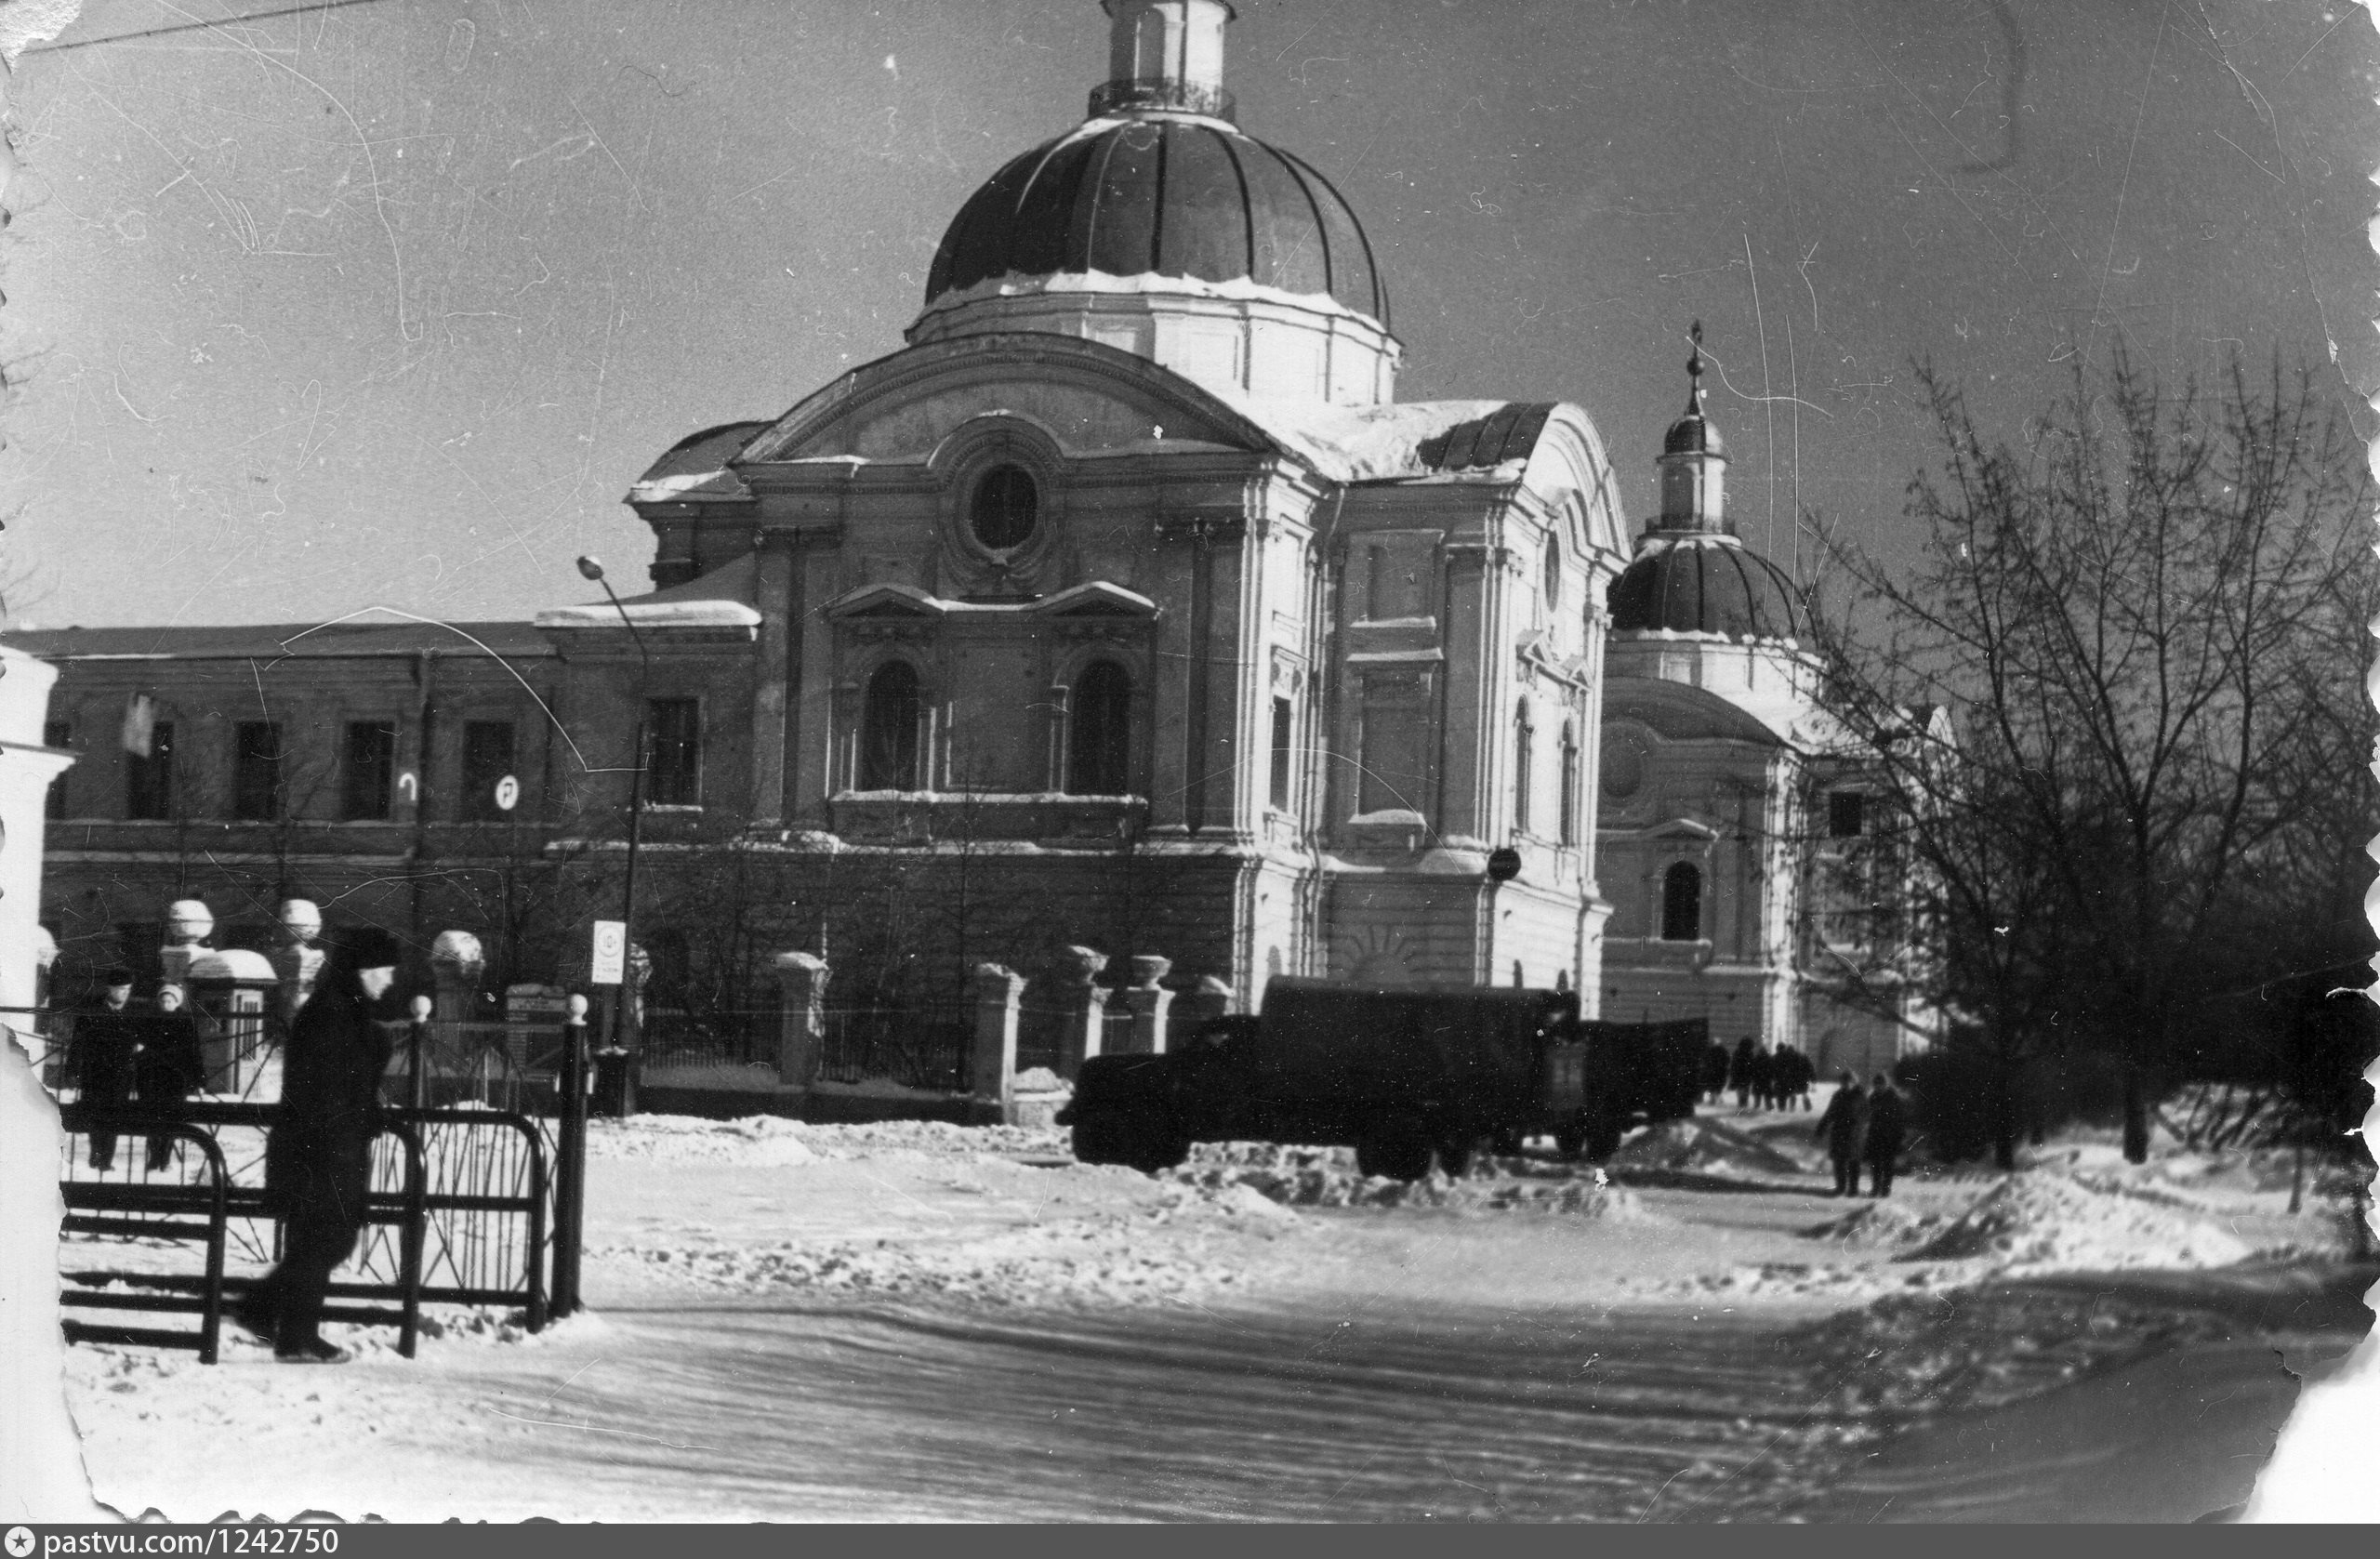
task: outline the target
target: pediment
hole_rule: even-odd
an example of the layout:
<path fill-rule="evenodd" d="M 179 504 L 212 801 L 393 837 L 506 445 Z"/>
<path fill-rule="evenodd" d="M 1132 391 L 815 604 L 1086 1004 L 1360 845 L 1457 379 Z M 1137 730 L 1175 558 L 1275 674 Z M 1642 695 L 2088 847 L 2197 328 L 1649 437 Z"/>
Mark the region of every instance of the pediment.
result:
<path fill-rule="evenodd" d="M 1155 617 L 1158 610 L 1155 601 L 1106 581 L 1094 581 L 1069 588 L 1034 604 L 1031 610 L 1035 615 L 1070 620 L 1097 619 L 1144 620 Z"/>
<path fill-rule="evenodd" d="M 859 368 L 801 402 L 746 446 L 735 466 L 740 469 L 805 462 L 924 464 L 966 424 L 988 417 L 1015 419 L 1039 427 L 1066 456 L 1231 449 L 1271 453 L 1278 446 L 1263 429 L 1189 380 L 1147 360 L 1095 342 L 1053 334 L 1019 332 L 953 338 L 911 348 Z"/>
<path fill-rule="evenodd" d="M 1674 816 L 1642 830 L 1643 837 L 1656 839 L 1690 841 L 1699 843 L 1714 841 L 1719 838 L 1717 830 L 1693 818 L 1683 816 Z"/>
<path fill-rule="evenodd" d="M 947 615 L 948 604 L 913 587 L 886 583 L 864 587 L 832 601 L 824 609 L 828 616 L 836 618 L 931 620 Z"/>

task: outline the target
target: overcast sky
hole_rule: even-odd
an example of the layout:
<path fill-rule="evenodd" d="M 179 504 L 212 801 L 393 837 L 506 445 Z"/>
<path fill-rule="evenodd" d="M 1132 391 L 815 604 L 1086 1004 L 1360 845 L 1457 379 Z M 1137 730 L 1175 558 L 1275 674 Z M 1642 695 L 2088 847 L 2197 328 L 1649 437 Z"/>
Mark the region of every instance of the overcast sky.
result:
<path fill-rule="evenodd" d="M 0 350 L 18 387 L 0 461 L 0 562 L 33 577 L 12 604 L 38 626 L 313 620 L 377 602 L 449 617 L 514 616 L 586 595 L 570 560 L 590 549 L 640 587 L 653 544 L 618 498 L 663 448 L 709 423 L 776 415 L 842 369 L 898 350 L 946 220 L 1004 159 L 1073 125 L 1104 66 L 1104 20 L 1092 0 L 374 1 L 211 30 L 191 20 L 281 8 L 280 0 L 91 0 L 73 30 L 17 63 L 22 178 L 7 247 Z M 1225 73 L 1244 127 L 1314 162 L 1347 194 L 1380 256 L 1408 359 L 1399 397 L 1569 398 L 1593 416 L 1626 478 L 1632 524 L 1649 509 L 1659 434 L 1683 401 L 1686 325 L 1705 321 L 1742 530 L 1789 562 L 1795 499 L 1893 547 L 1907 478 L 1930 452 L 1911 400 L 1911 362 L 1927 356 L 2012 435 L 2081 358 L 2103 364 L 2119 342 L 2167 378 L 2212 368 L 2230 346 L 2372 377 L 2374 34 L 2362 7 L 2318 0 L 1241 0 Z"/>

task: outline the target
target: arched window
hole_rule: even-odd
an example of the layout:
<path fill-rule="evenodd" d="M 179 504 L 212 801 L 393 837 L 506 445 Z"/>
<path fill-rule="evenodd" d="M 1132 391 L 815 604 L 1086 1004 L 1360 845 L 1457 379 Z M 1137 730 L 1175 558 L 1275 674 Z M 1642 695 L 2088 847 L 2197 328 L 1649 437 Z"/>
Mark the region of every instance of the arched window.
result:
<path fill-rule="evenodd" d="M 1530 801 L 1533 786 L 1532 760 L 1534 732 L 1527 705 L 1525 701 L 1520 707 L 1515 719 L 1514 797 L 1514 824 L 1516 832 L 1529 829 L 1531 818 Z"/>
<path fill-rule="evenodd" d="M 1663 878 L 1662 924 L 1661 938 L 1667 941 L 1695 941 L 1700 939 L 1701 920 L 1702 879 L 1699 869 L 1692 864 L 1682 862 L 1671 865 Z"/>
<path fill-rule="evenodd" d="M 1032 535 L 1038 521 L 1038 490 L 1032 476 L 1019 466 L 1004 465 L 992 469 L 978 481 L 971 499 L 970 525 L 977 541 L 989 550 L 1003 551 L 1019 547 Z"/>
<path fill-rule="evenodd" d="M 1069 793 L 1086 795 L 1122 795 L 1129 791 L 1130 680 L 1124 669 L 1112 661 L 1092 662 L 1076 680 L 1071 702 L 1067 786 Z"/>
<path fill-rule="evenodd" d="M 919 755 L 921 700 L 918 672 L 905 661 L 888 661 L 873 674 L 867 685 L 862 724 L 858 788 L 865 790 L 919 790 Z"/>
<path fill-rule="evenodd" d="M 1563 845 L 1575 845 L 1578 841 L 1578 809 L 1580 794 L 1580 754 L 1574 725 L 1567 721 L 1562 733 L 1561 750 L 1559 838 Z"/>

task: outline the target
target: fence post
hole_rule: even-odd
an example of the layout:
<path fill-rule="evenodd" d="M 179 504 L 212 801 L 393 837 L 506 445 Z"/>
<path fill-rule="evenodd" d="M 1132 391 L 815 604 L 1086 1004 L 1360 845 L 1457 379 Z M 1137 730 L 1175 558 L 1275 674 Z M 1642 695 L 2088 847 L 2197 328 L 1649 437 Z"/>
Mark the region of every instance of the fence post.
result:
<path fill-rule="evenodd" d="M 1200 977 L 1196 989 L 1183 994 L 1178 1015 L 1183 1031 L 1188 1034 L 1208 1022 L 1230 1014 L 1234 994 L 1230 985 L 1219 977 L 1210 974 Z"/>
<path fill-rule="evenodd" d="M 1021 996 L 1026 983 L 1024 977 L 999 964 L 983 963 L 974 970 L 975 1026 L 972 1060 L 971 1091 L 979 1104 L 996 1108 L 998 1120 L 1006 1121 L 1012 1100 Z"/>
<path fill-rule="evenodd" d="M 800 1090 L 806 1097 L 814 1083 L 824 1044 L 823 999 L 832 971 L 823 958 L 802 951 L 777 953 L 773 963 L 781 985 L 781 1016 L 776 1059 L 779 1085 Z"/>
<path fill-rule="evenodd" d="M 320 908 L 311 901 L 291 898 L 281 905 L 276 918 L 280 942 L 270 958 L 281 982 L 275 998 L 275 1022 L 271 1031 L 276 1040 L 285 1037 L 291 1024 L 311 991 L 325 958 L 324 950 L 315 945 L 324 931 Z"/>
<path fill-rule="evenodd" d="M 416 994 L 410 1001 L 410 1021 L 408 1061 L 410 1107 L 416 1111 L 427 1108 L 429 1101 L 427 1061 L 427 1034 L 432 1011 L 432 1003 L 430 997 Z"/>
<path fill-rule="evenodd" d="M 560 1122 L 553 1184 L 554 1209 L 549 1284 L 551 1314 L 556 1319 L 575 1313 L 580 1308 L 579 1285 L 587 1123 L 586 1103 L 588 1058 L 586 1025 L 587 998 L 575 993 L 567 997 L 562 1067 L 558 1080 Z"/>
<path fill-rule="evenodd" d="M 435 937 L 429 956 L 435 994 L 432 1015 L 432 1061 L 444 1056 L 448 1068 L 459 1068 L 464 1059 L 464 1024 L 471 1016 L 484 963 L 481 942 L 470 932 L 449 929 Z"/>
<path fill-rule="evenodd" d="M 1171 971 L 1171 959 L 1156 955 L 1136 955 L 1130 959 L 1134 982 L 1122 992 L 1131 1021 L 1131 1051 L 1138 1054 L 1163 1054 L 1167 1050 L 1169 1012 L 1175 993 L 1163 988 L 1159 982 Z"/>
<path fill-rule="evenodd" d="M 1087 946 L 1070 945 L 1064 951 L 1072 965 L 1068 978 L 1066 1042 L 1061 1058 L 1064 1070 L 1070 1078 L 1078 1074 L 1082 1062 L 1102 1054 L 1104 1038 L 1105 994 L 1095 979 L 1107 967 L 1108 957 Z"/>

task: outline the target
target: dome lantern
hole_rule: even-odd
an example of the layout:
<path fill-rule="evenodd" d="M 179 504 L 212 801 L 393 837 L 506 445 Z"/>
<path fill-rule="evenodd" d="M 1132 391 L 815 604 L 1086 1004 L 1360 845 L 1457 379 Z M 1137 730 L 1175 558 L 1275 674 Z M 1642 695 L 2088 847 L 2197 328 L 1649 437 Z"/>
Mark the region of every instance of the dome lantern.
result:
<path fill-rule="evenodd" d="M 1661 503 L 1659 517 L 1652 528 L 1661 531 L 1735 535 L 1734 523 L 1725 513 L 1725 456 L 1723 439 L 1706 418 L 1703 403 L 1702 326 L 1698 319 L 1691 327 L 1692 350 L 1687 365 L 1690 389 L 1685 414 L 1668 429 L 1659 458 Z"/>
<path fill-rule="evenodd" d="M 1102 0 L 1110 20 L 1110 79 L 1091 91 L 1089 107 L 1091 117 L 1137 110 L 1170 110 L 1228 120 L 1233 117 L 1232 99 L 1222 87 L 1224 28 L 1236 15 L 1225 0 Z"/>

